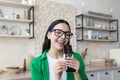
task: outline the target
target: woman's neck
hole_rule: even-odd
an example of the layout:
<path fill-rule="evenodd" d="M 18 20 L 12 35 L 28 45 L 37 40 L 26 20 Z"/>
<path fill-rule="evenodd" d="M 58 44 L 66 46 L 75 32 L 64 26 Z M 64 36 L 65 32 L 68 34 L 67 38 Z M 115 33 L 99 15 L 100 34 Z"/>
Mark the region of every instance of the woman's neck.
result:
<path fill-rule="evenodd" d="M 59 59 L 63 57 L 63 51 L 59 51 L 54 49 L 50 49 L 48 52 L 49 56 L 53 57 L 51 58 Z"/>

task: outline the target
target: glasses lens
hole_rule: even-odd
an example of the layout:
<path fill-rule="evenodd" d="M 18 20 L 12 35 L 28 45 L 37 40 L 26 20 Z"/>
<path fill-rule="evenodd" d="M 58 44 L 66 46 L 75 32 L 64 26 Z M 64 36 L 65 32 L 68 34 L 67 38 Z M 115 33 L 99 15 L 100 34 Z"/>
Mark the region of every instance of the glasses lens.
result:
<path fill-rule="evenodd" d="M 69 32 L 66 32 L 66 38 L 71 38 L 73 34 Z"/>
<path fill-rule="evenodd" d="M 73 34 L 70 32 L 65 32 L 61 30 L 57 29 L 54 29 L 54 32 L 57 37 L 61 37 L 64 33 L 66 38 L 71 38 Z"/>
<path fill-rule="evenodd" d="M 61 37 L 63 35 L 63 31 L 61 30 L 57 30 L 56 28 L 55 33 L 55 35 L 59 37 Z"/>

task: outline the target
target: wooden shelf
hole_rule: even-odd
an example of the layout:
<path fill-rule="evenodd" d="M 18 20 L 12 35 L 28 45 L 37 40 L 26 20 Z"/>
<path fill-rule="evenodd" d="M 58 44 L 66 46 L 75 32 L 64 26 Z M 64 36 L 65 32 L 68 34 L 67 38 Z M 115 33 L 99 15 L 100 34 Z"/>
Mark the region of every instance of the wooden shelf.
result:
<path fill-rule="evenodd" d="M 76 29 L 81 29 L 83 27 L 81 26 L 76 26 Z"/>
<path fill-rule="evenodd" d="M 0 21 L 6 21 L 15 22 L 19 22 L 30 23 L 33 21 L 31 20 L 19 19 L 6 18 L 0 18 Z"/>
<path fill-rule="evenodd" d="M 96 39 L 83 39 L 85 41 L 92 41 L 105 42 L 114 42 L 118 40 L 111 40 L 99 39 L 100 40 Z M 79 38 L 78 37 L 77 41 L 81 41 L 83 40 Z"/>
<path fill-rule="evenodd" d="M 81 15 L 77 15 L 76 17 L 80 17 L 82 15 L 86 17 L 90 17 L 103 20 L 109 20 L 107 21 L 117 20 L 112 18 L 113 17 L 107 17 L 99 16 L 88 14 L 79 14 Z"/>
<path fill-rule="evenodd" d="M 108 31 L 117 31 L 117 29 L 105 29 L 101 28 L 89 27 L 83 27 L 83 29 L 90 29 L 88 30 L 92 29 L 90 30 L 95 30 Z M 76 29 L 81 29 L 82 27 L 81 26 L 77 26 Z"/>
<path fill-rule="evenodd" d="M 10 1 L 6 1 L 0 0 L 0 6 L 9 6 L 14 7 L 25 8 L 29 8 L 33 6 L 33 5 L 22 4 L 20 3 Z"/>
<path fill-rule="evenodd" d="M 0 37 L 8 37 L 21 38 L 31 38 L 33 36 L 29 36 L 19 35 L 0 35 Z"/>
<path fill-rule="evenodd" d="M 10 7 L 11 9 L 10 10 L 14 8 L 17 8 L 19 11 L 19 8 L 22 10 L 26 9 L 27 11 L 28 12 L 24 14 L 29 18 L 33 18 L 33 19 L 21 19 L 23 18 L 18 19 L 9 17 L 0 17 L 0 22 L 4 23 L 5 26 L 5 22 L 6 23 L 10 22 L 9 23 L 11 22 L 12 24 L 10 26 L 13 24 L 14 26 L 15 22 L 17 26 L 15 27 L 20 27 L 18 26 L 22 27 L 20 25 L 24 23 L 28 24 L 26 25 L 24 24 L 27 29 L 29 30 L 30 36 L 28 35 L 20 34 L 22 35 L 16 34 L 17 35 L 12 35 L 6 34 L 7 35 L 3 34 L 0 34 L 0 37 L 11 37 L 15 38 L 13 37 L 18 38 L 33 38 L 34 36 L 34 7 L 33 5 L 23 4 L 20 2 L 9 1 L 9 0 L 8 1 L 2 0 L 0 0 L 0 6 L 6 9 L 5 7 Z M 23 33 L 27 30 L 22 30 L 25 31 L 21 33 Z M 11 30 L 10 34 L 13 32 Z M 17 13 L 20 13 L 18 10 Z M 20 23 L 21 24 L 18 24 L 16 23 Z M 23 13 L 19 14 L 22 15 L 22 14 Z M 24 27 L 23 29 L 25 29 Z M 9 15 L 9 12 L 8 13 Z"/>

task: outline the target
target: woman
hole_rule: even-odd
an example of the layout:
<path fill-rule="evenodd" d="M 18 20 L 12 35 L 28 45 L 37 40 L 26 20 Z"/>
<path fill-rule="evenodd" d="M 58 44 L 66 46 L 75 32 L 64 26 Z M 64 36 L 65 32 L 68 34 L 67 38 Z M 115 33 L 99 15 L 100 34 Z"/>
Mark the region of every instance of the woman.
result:
<path fill-rule="evenodd" d="M 73 57 L 69 57 L 65 60 L 63 59 L 65 59 L 63 50 L 63 46 L 67 44 L 69 44 L 70 40 L 70 39 L 72 36 L 72 35 L 69 23 L 67 21 L 60 19 L 61 20 L 57 20 L 53 22 L 52 22 L 47 31 L 45 37 L 43 45 L 43 50 L 42 55 L 34 59 L 31 63 L 30 68 L 32 76 L 32 80 L 88 80 L 88 79 L 85 72 L 85 67 L 83 61 L 81 57 L 78 53 L 74 52 L 73 53 Z M 77 71 L 73 72 L 66 72 L 66 71 L 68 67 L 74 68 Z"/>

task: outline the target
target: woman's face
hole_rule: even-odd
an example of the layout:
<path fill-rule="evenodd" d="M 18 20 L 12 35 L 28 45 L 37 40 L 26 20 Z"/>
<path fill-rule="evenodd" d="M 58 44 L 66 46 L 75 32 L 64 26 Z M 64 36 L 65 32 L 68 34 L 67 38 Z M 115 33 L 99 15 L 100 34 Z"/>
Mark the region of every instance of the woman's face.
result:
<path fill-rule="evenodd" d="M 70 33 L 68 25 L 64 23 L 59 23 L 61 24 L 57 24 L 56 27 L 55 25 L 52 32 L 48 32 L 48 39 L 50 39 L 51 43 L 51 48 L 58 50 L 62 50 L 64 45 L 68 43 L 69 41 L 69 33 Z"/>

